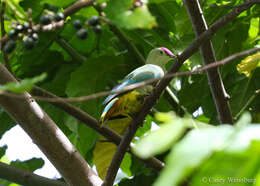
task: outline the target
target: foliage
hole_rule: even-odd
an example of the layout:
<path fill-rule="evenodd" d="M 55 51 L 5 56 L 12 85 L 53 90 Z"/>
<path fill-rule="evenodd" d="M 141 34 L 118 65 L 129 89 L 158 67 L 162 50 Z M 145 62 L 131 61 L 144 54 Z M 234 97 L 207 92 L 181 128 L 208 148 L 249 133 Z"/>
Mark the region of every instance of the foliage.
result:
<path fill-rule="evenodd" d="M 162 127 L 158 130 L 153 132 L 137 143 L 135 152 L 142 157 L 144 152 L 149 149 L 149 146 L 154 145 L 153 150 L 147 153 L 148 157 L 159 153 L 163 145 L 155 145 L 160 141 L 164 140 L 164 144 L 172 143 L 166 148 L 171 149 L 171 151 L 166 158 L 166 167 L 162 172 L 154 184 L 155 185 L 176 185 L 186 179 L 191 180 L 191 185 L 204 185 L 211 184 L 216 185 L 220 183 L 227 185 L 237 185 L 235 184 L 245 185 L 259 181 L 256 177 L 259 170 L 259 159 L 255 157 L 259 156 L 259 141 L 260 139 L 258 133 L 260 129 L 258 124 L 250 124 L 251 119 L 249 114 L 245 113 L 241 118 L 233 127 L 229 125 L 225 125 L 214 127 L 193 129 L 192 131 L 176 144 L 166 135 L 154 135 L 161 132 L 165 134 L 165 130 L 170 126 L 173 128 L 179 126 L 187 127 L 187 122 L 193 122 L 184 118 L 180 118 L 164 123 Z M 178 130 L 173 135 L 182 135 L 182 131 Z M 217 164 L 219 166 L 213 166 Z M 157 153 L 152 152 L 157 151 Z"/>
<path fill-rule="evenodd" d="M 35 83 L 39 86 L 61 97 L 72 97 L 85 96 L 110 89 L 121 81 L 124 76 L 142 63 L 133 51 L 128 49 L 132 43 L 141 53 L 145 58 L 152 47 L 165 46 L 177 54 L 181 52 L 192 43 L 195 37 L 189 17 L 184 4 L 179 0 L 152 0 L 148 1 L 130 0 L 113 1 L 99 0 L 96 7 L 85 7 L 69 17 L 61 28 L 37 33 L 39 38 L 32 49 L 24 50 L 22 39 L 17 36 L 16 47 L 13 52 L 8 55 L 12 71 L 21 81 L 19 85 L 11 83 L 0 87 L 1 91 L 5 90 L 17 92 L 29 91 Z M 226 89 L 230 97 L 231 110 L 236 119 L 245 111 L 249 112 L 252 117 L 252 121 L 240 119 L 234 127 L 226 125 L 214 127 L 211 125 L 218 125 L 217 114 L 205 73 L 180 77 L 170 83 L 170 87 L 178 99 L 178 104 L 172 104 L 172 99 L 162 95 L 154 110 L 162 112 L 175 111 L 177 116 L 161 119 L 151 114 L 147 116 L 144 125 L 137 133 L 138 138 L 150 131 L 153 126 L 161 126 L 160 130 L 154 131 L 136 145 L 136 152 L 143 157 L 160 154 L 158 158 L 166 161 L 167 167 L 158 175 L 145 167 L 140 161 L 128 156 L 123 164 L 122 169 L 129 177 L 124 178 L 118 185 L 176 185 L 186 181 L 191 185 L 206 185 L 210 182 L 215 185 L 224 180 L 224 185 L 246 185 L 245 181 L 238 181 L 228 182 L 229 179 L 238 178 L 255 179 L 259 183 L 259 140 L 256 134 L 260 132 L 257 123 L 260 123 L 260 103 L 259 94 L 255 92 L 260 89 L 260 72 L 254 54 L 246 58 L 240 58 L 220 68 L 221 75 Z M 222 59 L 237 52 L 259 46 L 259 22 L 260 6 L 255 6 L 244 12 L 236 19 L 226 25 L 213 36 L 212 40 L 217 60 Z M 61 12 L 76 1 L 46 0 L 6 0 L 5 28 L 8 33 L 13 29 L 12 22 L 18 22 L 23 23 L 28 21 L 30 16 L 35 24 L 39 23 L 42 15 L 48 14 L 53 15 Z M 45 102 L 39 104 L 57 124 L 76 147 L 89 164 L 93 166 L 93 150 L 98 134 L 71 116 Z M 232 7 L 245 2 L 241 0 L 228 1 L 214 0 L 206 1 L 200 0 L 201 6 L 206 20 L 209 26 L 232 10 Z M 77 37 L 77 30 L 71 23 L 76 20 L 80 20 L 82 24 L 87 22 L 91 17 L 99 15 L 99 8 L 104 8 L 100 21 L 101 32 L 97 33 L 94 26 L 87 23 L 83 26 L 88 30 L 86 39 Z M 104 97 L 73 104 L 98 120 L 103 108 L 102 101 Z M 0 107 L 0 137 L 16 123 Z M 203 64 L 198 51 L 182 65 L 181 71 L 194 69 Z M 42 166 L 42 161 L 26 161 L 22 167 L 31 171 Z M 247 66 L 245 70 L 250 72 L 250 77 L 240 73 L 246 71 L 236 70 L 238 64 Z M 117 28 L 126 38 L 127 42 L 123 41 L 119 33 L 114 31 L 110 24 Z M 183 120 L 177 115 L 184 115 L 181 108 L 185 108 L 186 116 Z M 0 52 L 0 60 L 4 65 L 4 54 Z M 4 153 L 6 147 L 2 147 L 0 155 Z M 27 14 L 29 7 L 32 11 L 31 15 Z M 17 162 L 12 164 L 21 167 Z M 195 126 L 200 129 L 191 129 Z M 163 120 L 164 124 L 159 123 Z"/>

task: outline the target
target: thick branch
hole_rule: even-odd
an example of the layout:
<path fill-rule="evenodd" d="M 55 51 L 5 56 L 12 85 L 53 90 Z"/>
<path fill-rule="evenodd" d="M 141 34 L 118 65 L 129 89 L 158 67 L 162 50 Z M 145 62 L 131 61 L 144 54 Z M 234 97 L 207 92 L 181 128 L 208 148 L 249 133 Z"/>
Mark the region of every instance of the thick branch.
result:
<path fill-rule="evenodd" d="M 95 186 L 99 185 L 103 182 L 101 180 L 94 172 L 67 138 L 51 119 L 30 96 L 28 93 L 24 93 L 24 98 L 22 99 L 11 98 L 0 94 L 0 104 L 9 114 L 16 122 L 20 124 L 23 129 L 24 129 L 37 145 L 45 154 L 48 158 L 59 171 L 68 183 L 74 186 L 88 186 L 86 185 Z M 15 78 L 12 76 L 2 64 L 0 64 L 0 84 L 5 84 L 9 82 L 16 82 Z"/>
<path fill-rule="evenodd" d="M 134 137 L 139 125 L 142 124 L 145 117 L 149 112 L 151 108 L 155 105 L 160 96 L 160 95 L 170 82 L 172 78 L 168 79 L 163 79 L 157 86 L 154 90 L 152 94 L 148 97 L 140 111 L 134 118 L 125 134 L 124 135 L 123 139 L 119 145 L 111 163 L 108 169 L 106 177 L 103 184 L 105 186 L 112 186 L 116 175 L 126 151 L 133 138 Z M 245 10 L 249 9 L 252 6 L 257 3 L 260 3 L 260 0 L 252 0 L 241 5 L 237 7 L 231 12 L 219 20 L 215 23 L 206 31 L 201 34 L 185 51 L 181 53 L 177 60 L 171 67 L 166 75 L 177 72 L 186 59 L 187 59 L 197 51 L 201 44 L 208 40 L 212 37 L 214 33 L 228 22 L 232 20 Z"/>
<path fill-rule="evenodd" d="M 57 180 L 53 180 L 37 175 L 32 173 L 28 171 L 23 170 L 7 164 L 0 162 L 0 178 L 7 180 L 11 182 L 14 182 L 18 184 L 29 186 L 41 185 L 48 186 L 67 186 L 67 184 L 63 182 Z"/>
<path fill-rule="evenodd" d="M 231 124 L 234 122 L 233 119 L 231 110 L 229 102 L 229 97 L 225 90 L 224 85 L 222 81 L 220 73 L 218 68 L 214 68 L 207 71 L 207 75 L 209 84 L 211 91 L 216 107 L 218 115 L 219 121 L 222 123 L 227 123 Z M 198 0 L 194 0 L 192 1 L 188 0 L 184 0 L 184 2 L 187 8 L 192 24 L 192 25 L 197 37 L 202 33 L 208 29 L 207 26 L 206 22 L 204 18 L 203 13 L 199 4 Z M 200 48 L 200 52 L 203 58 L 204 65 L 211 64 L 209 63 L 213 63 L 217 60 L 216 59 L 214 51 L 212 44 L 210 40 L 207 40 L 209 41 L 203 43 Z"/>

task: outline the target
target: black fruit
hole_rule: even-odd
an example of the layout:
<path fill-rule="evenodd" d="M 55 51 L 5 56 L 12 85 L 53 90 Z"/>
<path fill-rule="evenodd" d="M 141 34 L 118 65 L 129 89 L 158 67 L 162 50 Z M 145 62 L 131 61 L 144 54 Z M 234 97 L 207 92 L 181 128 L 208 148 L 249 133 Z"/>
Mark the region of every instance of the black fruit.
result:
<path fill-rule="evenodd" d="M 62 13 L 57 13 L 59 14 L 55 14 L 54 17 L 54 21 L 57 22 L 58 22 L 64 19 L 64 14 Z"/>
<path fill-rule="evenodd" d="M 32 49 L 35 45 L 35 42 L 32 37 L 26 37 L 23 42 L 24 46 L 25 49 L 28 50 Z"/>
<path fill-rule="evenodd" d="M 40 18 L 40 24 L 45 25 L 47 25 L 51 23 L 51 16 L 46 14 L 47 15 L 42 15 Z"/>
<path fill-rule="evenodd" d="M 14 40 L 9 40 L 5 45 L 3 49 L 5 51 L 3 52 L 10 53 L 15 49 L 16 45 L 16 41 Z"/>
<path fill-rule="evenodd" d="M 95 26 L 99 24 L 99 17 L 97 16 L 93 16 L 88 19 L 88 24 L 92 26 Z"/>
<path fill-rule="evenodd" d="M 38 34 L 37 33 L 33 33 L 31 37 L 34 41 L 37 41 L 38 39 Z"/>
<path fill-rule="evenodd" d="M 13 38 L 17 36 L 18 32 L 14 29 L 10 30 L 8 33 L 8 37 Z"/>
<path fill-rule="evenodd" d="M 23 24 L 24 28 L 28 29 L 30 26 L 31 25 L 27 22 L 24 22 Z"/>
<path fill-rule="evenodd" d="M 21 26 L 20 24 L 15 27 L 17 28 L 15 28 L 17 32 L 22 32 L 24 28 L 22 24 Z"/>
<path fill-rule="evenodd" d="M 87 37 L 88 33 L 89 32 L 85 29 L 83 28 L 77 31 L 77 35 L 79 39 L 85 39 Z"/>
<path fill-rule="evenodd" d="M 81 29 L 82 28 L 82 24 L 80 20 L 77 19 L 73 21 L 72 24 L 76 29 Z"/>
<path fill-rule="evenodd" d="M 99 25 L 95 25 L 97 26 L 93 27 L 93 31 L 97 34 L 100 34 L 102 31 L 102 27 Z"/>

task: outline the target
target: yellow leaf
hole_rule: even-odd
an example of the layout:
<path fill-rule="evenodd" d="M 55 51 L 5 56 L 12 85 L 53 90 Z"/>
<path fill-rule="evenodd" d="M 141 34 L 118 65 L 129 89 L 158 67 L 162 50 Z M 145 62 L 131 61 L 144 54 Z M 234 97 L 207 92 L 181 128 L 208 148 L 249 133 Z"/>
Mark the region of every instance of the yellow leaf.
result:
<path fill-rule="evenodd" d="M 252 70 L 253 71 L 256 67 L 257 69 L 257 66 L 260 60 L 260 52 L 259 52 L 255 54 L 247 57 L 241 61 L 242 62 L 237 65 L 237 69 L 239 73 L 243 73 L 244 74 L 248 77 L 250 76 Z"/>

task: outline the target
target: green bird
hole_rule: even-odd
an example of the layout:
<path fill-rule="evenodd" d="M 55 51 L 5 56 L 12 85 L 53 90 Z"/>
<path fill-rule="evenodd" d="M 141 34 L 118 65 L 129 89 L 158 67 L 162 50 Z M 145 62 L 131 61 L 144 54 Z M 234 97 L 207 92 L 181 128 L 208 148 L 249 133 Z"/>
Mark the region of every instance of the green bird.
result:
<path fill-rule="evenodd" d="M 102 103 L 106 105 L 100 118 L 101 125 L 105 125 L 121 135 L 123 135 L 132 119 L 134 114 L 140 110 L 144 103 L 145 98 L 150 94 L 155 84 L 151 84 L 134 89 L 125 93 L 117 93 L 115 92 L 127 86 L 144 81 L 157 78 L 162 78 L 165 73 L 165 65 L 172 59 L 176 57 L 170 50 L 164 47 L 159 47 L 151 50 L 147 57 L 146 64 L 136 69 L 130 73 L 123 79 L 121 83 L 112 89 L 112 93 Z M 117 147 L 112 143 L 106 140 L 104 137 L 100 136 L 96 143 L 95 148 L 93 154 L 93 160 L 99 175 L 103 180 L 107 170 L 115 152 Z"/>

